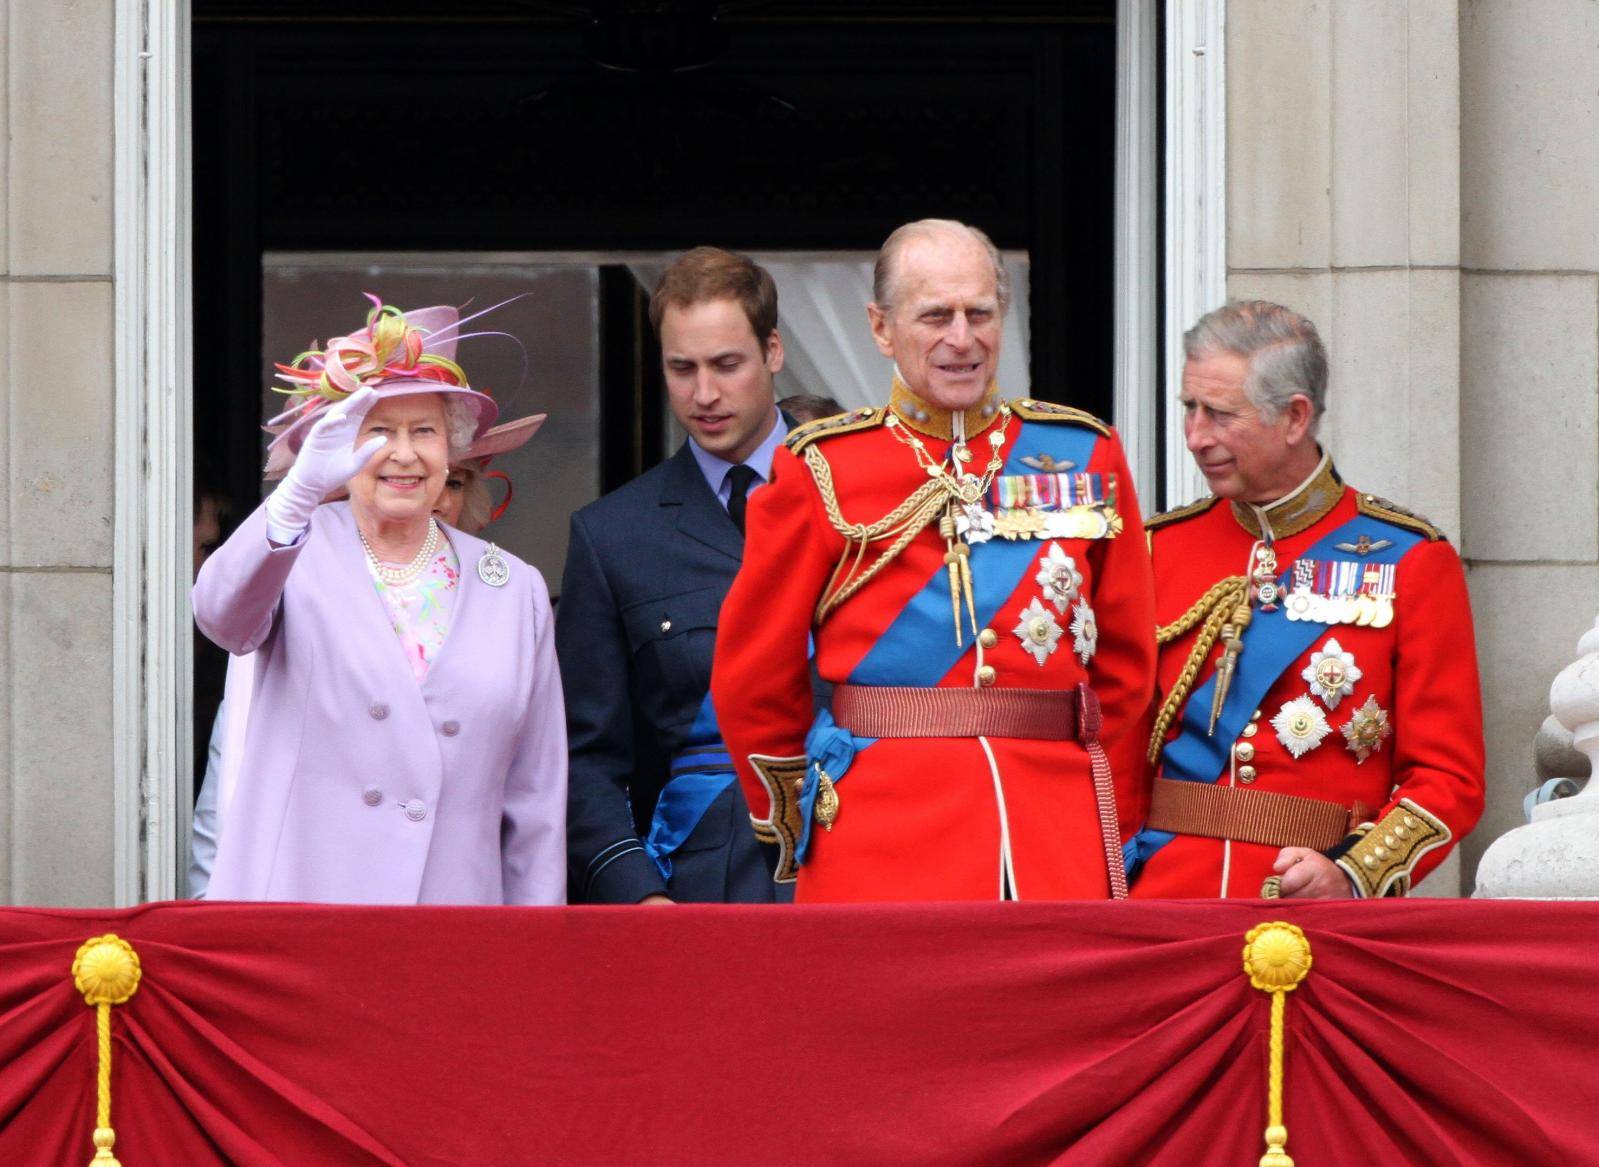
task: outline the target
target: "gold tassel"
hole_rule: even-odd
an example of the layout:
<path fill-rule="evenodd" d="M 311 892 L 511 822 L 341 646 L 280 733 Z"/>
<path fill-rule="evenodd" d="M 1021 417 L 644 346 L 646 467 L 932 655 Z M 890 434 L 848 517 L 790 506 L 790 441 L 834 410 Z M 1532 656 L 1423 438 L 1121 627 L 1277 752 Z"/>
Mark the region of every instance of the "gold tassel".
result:
<path fill-rule="evenodd" d="M 961 575 L 962 561 L 955 544 L 956 526 L 952 503 L 939 520 L 939 530 L 946 543 L 946 552 L 944 559 L 948 574 L 955 639 L 956 646 L 963 646 L 961 612 Z"/>
<path fill-rule="evenodd" d="M 1213 735 L 1235 672 L 1237 661 L 1243 649 L 1242 637 L 1251 620 L 1252 616 L 1246 593 L 1244 600 L 1236 605 L 1228 620 L 1222 627 L 1221 635 L 1225 648 L 1216 670 L 1216 685 L 1213 698 L 1207 735 Z"/>
<path fill-rule="evenodd" d="M 979 634 L 975 615 L 975 606 L 973 578 L 970 562 L 970 547 L 964 543 L 956 543 L 955 550 L 959 560 L 960 576 L 964 598 L 970 622 L 971 632 L 974 638 Z"/>
<path fill-rule="evenodd" d="M 111 1125 L 111 1006 L 125 1003 L 136 992 L 142 973 L 139 958 L 131 946 L 113 933 L 87 940 L 77 951 L 71 969 L 75 986 L 88 1004 L 96 1009 L 98 1049 L 97 1096 L 97 1124 L 92 1138 L 96 1151 L 89 1167 L 121 1167 L 113 1152 L 116 1137 Z"/>
<path fill-rule="evenodd" d="M 1288 922 L 1274 921 L 1259 925 L 1248 932 L 1243 953 L 1243 969 L 1254 988 L 1272 996 L 1268 1093 L 1268 1125 L 1265 1132 L 1266 1151 L 1259 1161 L 1259 1167 L 1295 1167 L 1286 1150 L 1287 1133 L 1283 1113 L 1284 1054 L 1286 994 L 1294 990 L 1309 973 L 1312 963 L 1310 945 L 1302 930 Z"/>

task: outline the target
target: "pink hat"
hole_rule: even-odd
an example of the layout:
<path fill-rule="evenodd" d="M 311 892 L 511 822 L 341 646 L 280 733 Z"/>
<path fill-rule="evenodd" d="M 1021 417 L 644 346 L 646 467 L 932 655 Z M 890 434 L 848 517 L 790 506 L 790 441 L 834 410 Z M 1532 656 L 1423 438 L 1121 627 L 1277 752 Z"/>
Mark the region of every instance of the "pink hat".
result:
<path fill-rule="evenodd" d="M 534 436 L 547 418 L 547 414 L 540 413 L 497 425 L 479 434 L 463 460 L 480 460 L 486 464 L 492 457 L 518 449 Z"/>
<path fill-rule="evenodd" d="M 469 388 L 464 370 L 454 361 L 460 322 L 459 312 L 451 306 L 438 306 L 404 312 L 365 292 L 374 305 L 363 330 L 330 340 L 324 348 L 303 352 L 289 364 L 276 364 L 278 378 L 294 387 L 274 390 L 304 399 L 262 427 L 276 435 L 268 447 L 267 477 L 281 476 L 292 463 L 309 429 L 327 406 L 366 386 L 376 389 L 379 400 L 426 392 L 463 398 L 475 413 L 474 449 L 498 416 L 498 408 L 490 396 Z"/>
<path fill-rule="evenodd" d="M 502 471 L 486 469 L 493 457 L 521 447 L 537 432 L 547 418 L 547 414 L 540 413 L 495 426 L 479 435 L 462 461 L 472 461 L 477 463 L 484 478 L 498 479 L 505 484 L 505 496 L 489 513 L 489 522 L 499 521 L 508 508 L 514 495 L 514 488 L 510 477 Z"/>

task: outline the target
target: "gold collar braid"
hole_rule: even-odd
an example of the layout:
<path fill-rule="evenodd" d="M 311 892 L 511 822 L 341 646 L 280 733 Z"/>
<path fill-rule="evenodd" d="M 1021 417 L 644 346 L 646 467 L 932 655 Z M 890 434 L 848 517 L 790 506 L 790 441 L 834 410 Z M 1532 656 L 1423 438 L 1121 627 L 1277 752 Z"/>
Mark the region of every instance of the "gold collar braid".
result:
<path fill-rule="evenodd" d="M 953 422 L 954 411 L 933 405 L 911 391 L 896 371 L 893 380 L 889 404 L 890 411 L 912 431 L 942 441 L 953 441 L 955 434 Z M 997 383 L 991 380 L 982 397 L 964 411 L 964 434 L 968 440 L 986 431 L 1000 416 L 1001 401 Z"/>
<path fill-rule="evenodd" d="M 1256 538 L 1278 539 L 1290 537 L 1307 529 L 1331 512 L 1343 496 L 1343 483 L 1332 463 L 1329 455 L 1324 452 L 1314 471 L 1299 487 L 1277 500 L 1263 506 L 1237 501 L 1230 503 L 1236 521 Z"/>

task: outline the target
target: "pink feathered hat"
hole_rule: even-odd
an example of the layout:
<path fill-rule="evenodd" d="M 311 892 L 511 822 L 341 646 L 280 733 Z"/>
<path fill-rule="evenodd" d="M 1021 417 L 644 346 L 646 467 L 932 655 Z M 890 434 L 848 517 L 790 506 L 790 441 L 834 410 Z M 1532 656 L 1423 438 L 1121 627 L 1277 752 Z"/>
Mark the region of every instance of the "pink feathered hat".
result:
<path fill-rule="evenodd" d="M 274 390 L 302 399 L 263 427 L 275 436 L 268 448 L 266 476 L 279 477 L 290 467 L 309 429 L 329 403 L 341 400 L 363 387 L 375 388 L 379 399 L 432 392 L 462 398 L 475 412 L 474 446 L 484 438 L 498 416 L 498 407 L 490 396 L 469 387 L 465 373 L 454 360 L 461 321 L 457 308 L 438 306 L 403 312 L 366 292 L 373 305 L 363 330 L 330 340 L 323 348 L 305 351 L 288 364 L 276 364 L 278 378 L 293 387 Z"/>

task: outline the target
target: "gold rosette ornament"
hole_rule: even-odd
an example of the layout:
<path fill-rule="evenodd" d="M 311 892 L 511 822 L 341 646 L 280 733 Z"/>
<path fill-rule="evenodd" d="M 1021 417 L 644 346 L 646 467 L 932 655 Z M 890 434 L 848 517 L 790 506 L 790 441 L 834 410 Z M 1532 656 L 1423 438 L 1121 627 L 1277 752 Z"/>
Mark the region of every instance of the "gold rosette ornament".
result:
<path fill-rule="evenodd" d="M 129 944 L 113 933 L 89 939 L 77 951 L 71 970 L 75 986 L 97 1013 L 98 1059 L 97 1090 L 97 1124 L 92 1138 L 96 1151 L 89 1167 L 121 1167 L 113 1152 L 115 1133 L 111 1126 L 111 1008 L 129 1000 L 138 988 L 142 973 L 139 957 Z"/>
<path fill-rule="evenodd" d="M 1286 1152 L 1287 1131 L 1283 1121 L 1283 1066 L 1286 994 L 1296 988 L 1309 973 L 1312 963 L 1310 945 L 1302 930 L 1288 922 L 1277 921 L 1260 924 L 1246 933 L 1242 968 L 1255 989 L 1272 995 L 1268 1097 L 1268 1126 L 1265 1132 L 1266 1150 L 1259 1162 L 1259 1167 L 1294 1167 L 1292 1158 Z"/>

